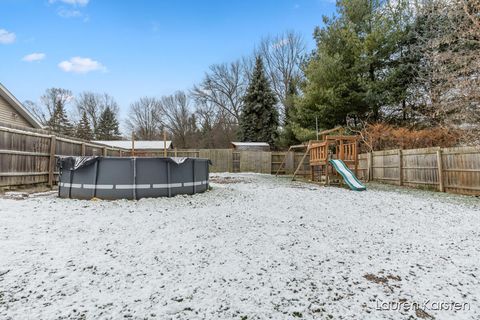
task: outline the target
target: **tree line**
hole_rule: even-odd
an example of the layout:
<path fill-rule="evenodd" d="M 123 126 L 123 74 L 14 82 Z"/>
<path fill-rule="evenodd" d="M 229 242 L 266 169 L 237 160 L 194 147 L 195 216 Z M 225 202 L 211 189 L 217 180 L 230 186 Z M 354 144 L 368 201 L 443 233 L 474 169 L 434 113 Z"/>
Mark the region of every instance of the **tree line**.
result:
<path fill-rule="evenodd" d="M 70 90 L 59 88 L 50 88 L 41 96 L 39 105 L 28 100 L 24 103 L 49 130 L 84 139 L 109 140 L 129 138 L 132 131 L 139 140 L 162 140 L 164 131 L 178 148 L 216 148 L 229 147 L 231 141 L 265 141 L 275 146 L 279 137 L 279 126 L 286 113 L 285 104 L 288 99 L 289 85 L 298 86 L 302 75 L 301 64 L 306 55 L 305 44 L 300 34 L 289 31 L 278 35 L 263 38 L 251 56 L 242 58 L 230 63 L 212 65 L 205 74 L 203 80 L 188 91 L 177 91 L 172 94 L 159 97 L 142 97 L 130 105 L 124 124 L 124 137 L 120 135 L 118 118 L 119 108 L 114 98 L 107 94 L 84 92 L 75 98 Z"/>
<path fill-rule="evenodd" d="M 144 97 L 131 104 L 125 124 L 125 136 L 135 133 L 137 139 L 162 139 L 165 130 L 178 148 L 227 148 L 232 140 L 253 141 L 265 141 L 278 148 L 315 138 L 317 126 L 322 130 L 342 125 L 357 131 L 372 123 L 380 123 L 415 129 L 442 127 L 478 133 L 480 120 L 479 60 L 480 34 L 480 5 L 474 0 L 425 0 L 413 2 L 406 0 L 385 1 L 379 0 L 338 0 L 336 15 L 323 18 L 323 25 L 312 32 L 317 45 L 313 52 L 307 52 L 305 42 L 301 35 L 291 30 L 261 39 L 252 54 L 232 62 L 213 65 L 206 72 L 203 79 L 187 91 L 180 91 L 161 97 Z M 87 139 L 92 138 L 100 140 L 119 139 L 118 105 L 110 95 L 85 92 L 74 98 L 69 90 L 54 88 L 47 90 L 41 99 L 41 109 L 32 103 L 26 103 L 51 130 Z M 71 123 L 64 108 L 67 103 L 75 103 L 76 121 Z"/>
<path fill-rule="evenodd" d="M 461 131 L 471 138 L 480 130 L 480 103 L 479 78 L 480 64 L 480 2 L 471 0 L 428 0 L 418 1 L 344 0 L 337 2 L 337 16 L 324 18 L 324 27 L 315 29 L 314 35 L 317 47 L 305 67 L 305 80 L 302 85 L 302 94 L 296 98 L 289 126 L 296 139 L 303 140 L 314 137 L 315 121 L 317 117 L 321 127 L 329 128 L 340 124 L 358 130 L 370 123 L 382 123 L 419 130 L 435 127 Z"/>
<path fill-rule="evenodd" d="M 78 97 L 74 97 L 71 91 L 63 88 L 48 88 L 40 98 L 40 105 L 30 101 L 25 101 L 24 105 L 37 117 L 44 127 L 53 132 L 86 140 L 117 140 L 122 138 L 120 134 L 118 117 L 119 107 L 117 103 L 113 97 L 105 93 L 101 94 L 90 92 L 83 92 Z M 67 113 L 67 107 L 74 104 L 74 111 Z M 70 119 L 76 118 L 76 121 Z"/>

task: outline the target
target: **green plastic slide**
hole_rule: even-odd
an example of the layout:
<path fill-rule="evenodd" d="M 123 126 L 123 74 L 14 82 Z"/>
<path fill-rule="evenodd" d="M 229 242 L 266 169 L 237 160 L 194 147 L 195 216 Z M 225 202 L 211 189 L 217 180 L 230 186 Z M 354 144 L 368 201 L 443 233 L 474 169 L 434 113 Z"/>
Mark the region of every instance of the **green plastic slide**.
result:
<path fill-rule="evenodd" d="M 344 180 L 352 190 L 359 191 L 365 191 L 366 189 L 365 185 L 362 184 L 355 176 L 342 160 L 338 160 L 332 159 L 333 160 L 329 160 L 329 161 L 338 173 L 340 173 Z"/>

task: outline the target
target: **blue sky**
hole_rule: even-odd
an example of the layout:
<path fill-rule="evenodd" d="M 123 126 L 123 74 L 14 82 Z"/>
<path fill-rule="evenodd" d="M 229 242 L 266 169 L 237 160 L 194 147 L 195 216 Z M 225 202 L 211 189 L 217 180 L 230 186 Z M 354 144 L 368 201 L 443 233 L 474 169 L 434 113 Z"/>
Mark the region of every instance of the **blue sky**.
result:
<path fill-rule="evenodd" d="M 172 93 L 176 90 L 188 90 L 201 79 L 210 64 L 229 62 L 251 53 L 255 45 L 263 36 L 272 35 L 288 30 L 295 30 L 303 35 L 310 49 L 314 48 L 312 34 L 314 27 L 321 24 L 322 15 L 331 15 L 336 7 L 331 0 L 240 0 L 236 1 L 220 0 L 160 0 L 156 1 L 98 0 L 0 0 L 0 81 L 21 101 L 29 99 L 35 101 L 49 87 L 60 87 L 70 89 L 75 94 L 85 90 L 110 93 L 119 103 L 124 117 L 130 103 L 143 96 L 159 96 Z"/>

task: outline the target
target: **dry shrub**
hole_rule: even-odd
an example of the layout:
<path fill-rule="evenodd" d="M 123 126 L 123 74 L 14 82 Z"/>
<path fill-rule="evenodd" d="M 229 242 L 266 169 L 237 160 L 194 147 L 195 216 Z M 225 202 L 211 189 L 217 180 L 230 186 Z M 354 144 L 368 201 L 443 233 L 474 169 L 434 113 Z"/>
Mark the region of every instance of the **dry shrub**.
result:
<path fill-rule="evenodd" d="M 362 151 L 370 151 L 394 149 L 409 149 L 433 147 L 451 147 L 459 145 L 463 135 L 462 131 L 448 128 L 439 127 L 424 129 L 416 129 L 401 127 L 396 127 L 388 124 L 380 123 L 367 125 L 360 133 L 363 142 Z"/>

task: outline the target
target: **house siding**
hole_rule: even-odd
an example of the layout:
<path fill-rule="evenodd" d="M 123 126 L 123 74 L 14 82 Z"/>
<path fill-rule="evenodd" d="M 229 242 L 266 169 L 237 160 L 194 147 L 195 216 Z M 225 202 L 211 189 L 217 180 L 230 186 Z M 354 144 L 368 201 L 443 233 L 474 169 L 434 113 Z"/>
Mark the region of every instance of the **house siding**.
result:
<path fill-rule="evenodd" d="M 1 96 L 0 97 L 0 122 L 16 125 L 29 127 L 32 128 L 33 126 L 21 115 Z"/>

